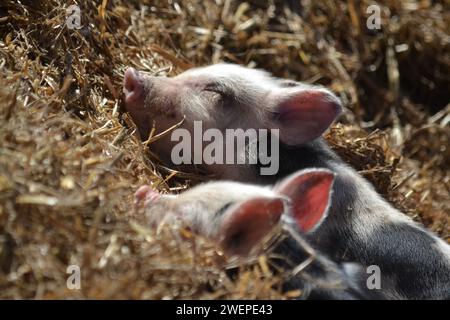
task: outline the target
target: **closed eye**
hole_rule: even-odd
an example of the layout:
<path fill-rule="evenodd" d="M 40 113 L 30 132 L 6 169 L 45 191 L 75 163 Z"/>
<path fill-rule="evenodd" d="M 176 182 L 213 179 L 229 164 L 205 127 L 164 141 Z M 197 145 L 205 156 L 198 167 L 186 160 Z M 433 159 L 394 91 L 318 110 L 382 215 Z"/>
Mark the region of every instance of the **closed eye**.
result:
<path fill-rule="evenodd" d="M 211 83 L 207 83 L 204 88 L 205 91 L 210 91 L 214 92 L 221 93 L 224 91 L 224 87 L 221 83 L 217 82 L 209 82 Z"/>
<path fill-rule="evenodd" d="M 219 83 L 213 83 L 206 85 L 204 88 L 205 91 L 217 93 L 218 94 L 224 98 L 227 98 L 231 96 L 230 90 L 226 87 Z"/>
<path fill-rule="evenodd" d="M 227 102 L 229 99 L 229 94 L 225 88 L 219 84 L 210 84 L 212 85 L 207 85 L 204 89 L 204 91 L 212 93 L 214 93 L 216 99 L 216 103 L 217 107 L 222 107 L 228 104 Z"/>
<path fill-rule="evenodd" d="M 229 202 L 227 203 L 218 210 L 215 213 L 215 217 L 219 217 L 222 216 L 225 211 L 234 203 L 231 202 Z"/>
<path fill-rule="evenodd" d="M 299 83 L 295 81 L 291 80 L 283 80 L 280 85 L 285 88 L 291 87 L 295 87 L 299 86 Z"/>

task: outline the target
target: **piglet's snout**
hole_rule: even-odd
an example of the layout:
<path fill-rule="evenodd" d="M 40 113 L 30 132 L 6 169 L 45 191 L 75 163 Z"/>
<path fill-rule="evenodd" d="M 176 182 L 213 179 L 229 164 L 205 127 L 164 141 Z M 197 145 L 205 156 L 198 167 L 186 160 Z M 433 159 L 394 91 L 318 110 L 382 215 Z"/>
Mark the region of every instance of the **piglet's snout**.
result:
<path fill-rule="evenodd" d="M 160 197 L 160 194 L 151 187 L 147 185 L 144 185 L 139 188 L 135 193 L 134 198 L 135 196 L 135 205 L 139 206 L 140 205 L 148 206 L 150 204 L 157 201 Z"/>
<path fill-rule="evenodd" d="M 142 75 L 135 69 L 130 67 L 126 70 L 124 78 L 123 91 L 125 95 L 125 103 L 127 108 L 131 108 L 142 107 L 144 103 L 144 79 Z"/>

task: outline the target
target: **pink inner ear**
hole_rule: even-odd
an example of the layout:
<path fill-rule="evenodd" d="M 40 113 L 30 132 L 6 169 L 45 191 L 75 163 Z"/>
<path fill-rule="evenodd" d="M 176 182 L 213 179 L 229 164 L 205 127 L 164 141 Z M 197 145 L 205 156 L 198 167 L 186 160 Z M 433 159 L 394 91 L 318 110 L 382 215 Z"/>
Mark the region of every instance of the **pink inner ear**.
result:
<path fill-rule="evenodd" d="M 308 142 L 317 138 L 330 126 L 337 116 L 341 113 L 342 109 L 338 99 L 333 95 L 325 90 L 315 89 L 303 89 L 292 95 L 288 98 L 281 101 L 278 106 L 278 120 L 281 140 L 286 143 L 292 145 L 300 144 Z"/>
<path fill-rule="evenodd" d="M 313 170 L 313 171 L 297 173 L 293 176 L 286 179 L 277 189 L 278 192 L 289 197 L 292 201 L 291 206 L 291 215 L 295 220 L 300 230 L 304 232 L 310 232 L 321 223 L 326 216 L 330 200 L 331 191 L 334 179 L 334 175 L 330 172 L 326 170 Z"/>
<path fill-rule="evenodd" d="M 272 229 L 278 222 L 284 211 L 284 201 L 280 198 L 265 198 L 262 197 L 249 200 L 230 208 L 228 212 L 224 213 L 225 219 L 221 226 L 219 234 L 222 247 L 231 255 L 238 255 L 243 256 L 249 253 L 253 247 L 263 239 Z"/>

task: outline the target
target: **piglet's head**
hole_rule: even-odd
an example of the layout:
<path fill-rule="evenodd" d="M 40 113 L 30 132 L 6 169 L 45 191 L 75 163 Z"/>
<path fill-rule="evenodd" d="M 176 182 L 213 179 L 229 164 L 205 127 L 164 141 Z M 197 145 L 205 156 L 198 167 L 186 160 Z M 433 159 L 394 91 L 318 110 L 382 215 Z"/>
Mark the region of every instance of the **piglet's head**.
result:
<path fill-rule="evenodd" d="M 322 222 L 327 215 L 334 175 L 326 170 L 318 170 L 314 169 L 297 173 L 287 178 L 274 188 L 274 197 L 264 198 L 253 198 L 234 205 L 224 215 L 219 234 L 222 247 L 231 255 L 243 256 L 249 254 L 264 237 L 269 234 L 283 217 L 286 222 L 293 223 L 297 228 L 299 232 L 306 234 L 314 231 Z M 289 198 L 288 204 L 281 200 Z"/>
<path fill-rule="evenodd" d="M 266 72 L 231 64 L 217 64 L 206 67 L 190 69 L 173 78 L 157 77 L 149 76 L 130 68 L 126 71 L 124 81 L 125 105 L 138 127 L 143 139 L 147 137 L 154 120 L 158 131 L 163 131 L 185 118 L 185 127 L 189 129 L 196 120 L 203 121 L 204 128 L 216 128 L 220 130 L 240 128 L 244 129 L 255 128 L 279 129 L 281 141 L 290 145 L 299 145 L 315 139 L 325 131 L 340 113 L 342 109 L 338 98 L 325 88 L 273 78 Z"/>
<path fill-rule="evenodd" d="M 272 189 L 259 186 L 227 181 L 210 182 L 196 186 L 178 195 L 161 195 L 148 186 L 140 187 L 135 194 L 136 203 L 140 203 L 147 207 L 146 214 L 151 225 L 159 225 L 163 222 L 172 225 L 179 220 L 196 232 L 217 242 L 229 256 L 246 256 L 259 247 L 260 243 L 282 223 L 287 222 L 296 226 L 300 233 L 309 233 L 316 229 L 323 221 L 327 213 L 334 176 L 331 172 L 323 169 L 312 169 L 300 171 L 285 179 Z"/>

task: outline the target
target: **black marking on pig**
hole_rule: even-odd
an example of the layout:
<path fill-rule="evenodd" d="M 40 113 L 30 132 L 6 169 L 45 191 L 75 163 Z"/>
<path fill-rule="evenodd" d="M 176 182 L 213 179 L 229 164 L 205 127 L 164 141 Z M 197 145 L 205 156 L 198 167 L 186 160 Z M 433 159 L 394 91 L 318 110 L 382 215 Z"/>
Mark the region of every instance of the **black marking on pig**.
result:
<path fill-rule="evenodd" d="M 386 297 L 381 290 L 371 290 L 367 288 L 366 283 L 367 277 L 364 271 L 364 266 L 358 265 L 352 274 L 348 274 L 344 269 L 344 264 L 335 263 L 324 255 L 315 250 L 315 256 L 313 261 L 308 265 L 298 274 L 291 278 L 283 284 L 283 290 L 287 291 L 300 289 L 303 293 L 300 299 L 317 300 L 346 300 L 367 299 L 384 300 Z M 273 250 L 280 258 L 273 261 L 279 268 L 289 270 L 307 260 L 311 256 L 300 244 L 290 237 L 287 237 Z"/>
<path fill-rule="evenodd" d="M 266 185 L 275 183 L 284 177 L 298 170 L 308 168 L 326 168 L 336 173 L 331 202 L 327 219 L 312 234 L 306 235 L 307 240 L 322 252 L 326 253 L 337 262 L 356 261 L 366 266 L 375 264 L 380 267 L 382 275 L 382 283 L 388 284 L 394 287 L 385 289 L 392 292 L 392 297 L 398 298 L 421 299 L 425 298 L 440 299 L 450 299 L 450 275 L 449 258 L 442 253 L 432 249 L 436 241 L 428 232 L 406 222 L 390 223 L 380 223 L 379 229 L 367 235 L 367 239 L 362 241 L 356 237 L 352 225 L 353 216 L 370 213 L 360 213 L 356 205 L 359 195 L 355 181 L 356 172 L 346 166 L 342 160 L 332 151 L 321 137 L 310 143 L 298 146 L 289 146 L 280 142 L 279 150 L 280 154 L 280 169 L 276 176 L 260 176 L 260 165 L 254 165 L 252 169 L 255 182 Z M 374 190 L 374 194 L 368 193 L 368 197 L 376 195 Z"/>
<path fill-rule="evenodd" d="M 217 218 L 220 218 L 223 214 L 230 206 L 234 204 L 235 203 L 230 202 L 228 203 L 227 203 L 223 206 L 217 211 L 216 211 L 214 215 L 216 219 Z"/>
<path fill-rule="evenodd" d="M 379 227 L 367 243 L 364 243 L 365 251 L 364 259 L 368 265 L 375 264 L 380 265 L 382 276 L 395 279 L 397 287 L 401 289 L 399 293 L 409 299 L 424 299 L 432 297 L 446 299 L 450 299 L 450 271 L 448 265 L 446 265 L 441 256 L 433 251 L 438 249 L 436 240 L 424 231 L 405 224 L 394 224 L 388 223 Z M 379 244 L 383 242 L 383 248 L 380 250 Z M 415 266 L 423 266 L 418 271 Z"/>

